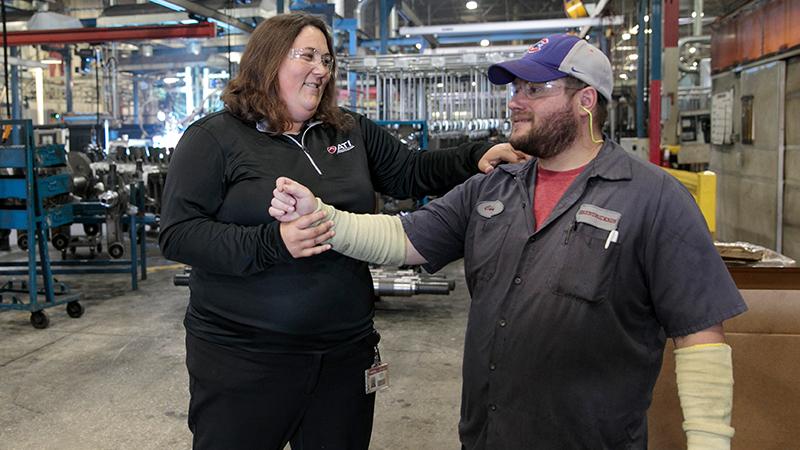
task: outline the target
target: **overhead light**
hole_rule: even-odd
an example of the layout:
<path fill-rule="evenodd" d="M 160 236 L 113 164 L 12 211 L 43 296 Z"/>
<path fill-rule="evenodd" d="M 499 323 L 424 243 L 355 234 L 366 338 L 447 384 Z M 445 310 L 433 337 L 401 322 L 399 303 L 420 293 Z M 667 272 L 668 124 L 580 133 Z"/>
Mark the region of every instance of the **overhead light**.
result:
<path fill-rule="evenodd" d="M 696 53 L 697 49 L 696 47 L 690 47 L 688 51 L 692 54 Z"/>
<path fill-rule="evenodd" d="M 418 42 L 419 43 L 415 43 L 415 47 L 419 50 L 422 48 L 422 44 Z"/>
<path fill-rule="evenodd" d="M 644 22 L 649 22 L 650 18 L 650 16 L 648 15 L 644 15 L 643 20 L 644 18 Z"/>
<path fill-rule="evenodd" d="M 639 34 L 638 33 L 639 29 L 639 25 L 637 24 L 630 28 L 629 33 L 633 35 Z"/>
<path fill-rule="evenodd" d="M 477 9 L 478 5 L 477 1 L 471 0 L 467 2 L 466 3 L 465 5 L 468 10 L 473 10 Z"/>
<path fill-rule="evenodd" d="M 692 18 L 696 18 L 697 17 L 697 13 L 696 11 L 692 11 L 691 16 Z"/>
<path fill-rule="evenodd" d="M 634 53 L 629 55 L 628 54 L 628 59 L 632 61 L 634 61 L 638 60 L 638 54 Z"/>
<path fill-rule="evenodd" d="M 482 39 L 480 42 L 480 46 L 485 47 L 489 46 L 490 45 L 490 41 L 487 39 Z"/>
<path fill-rule="evenodd" d="M 180 81 L 179 78 L 175 77 L 165 77 L 162 81 L 166 84 L 174 84 Z"/>
<path fill-rule="evenodd" d="M 165 0 L 150 0 L 150 3 L 153 3 L 164 7 L 170 9 L 174 11 L 182 12 L 186 11 L 184 10 L 186 9 L 169 1 Z"/>
<path fill-rule="evenodd" d="M 628 75 L 625 73 L 620 73 L 619 76 L 620 79 L 624 80 L 628 80 Z"/>
<path fill-rule="evenodd" d="M 62 62 L 62 60 L 53 58 L 48 58 L 46 59 L 42 59 L 40 62 L 44 64 L 51 65 L 60 65 Z"/>
<path fill-rule="evenodd" d="M 621 39 L 624 40 L 628 40 L 632 37 L 630 33 L 626 32 L 624 32 L 623 34 L 622 32 Z"/>

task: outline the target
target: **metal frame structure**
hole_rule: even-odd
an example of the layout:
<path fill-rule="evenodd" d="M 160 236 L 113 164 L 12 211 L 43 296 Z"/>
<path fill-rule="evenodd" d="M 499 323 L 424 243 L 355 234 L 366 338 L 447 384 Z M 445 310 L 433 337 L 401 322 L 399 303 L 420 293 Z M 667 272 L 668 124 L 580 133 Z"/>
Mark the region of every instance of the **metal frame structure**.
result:
<path fill-rule="evenodd" d="M 2 191 L 10 200 L 25 201 L 25 209 L 0 209 L 0 228 L 27 229 L 28 242 L 28 262 L 6 263 L 2 265 L 28 266 L 26 270 L 2 272 L 3 275 L 28 275 L 27 280 L 18 284 L 11 280 L 0 287 L 0 293 L 28 293 L 28 302 L 12 294 L 10 303 L 0 302 L 0 309 L 25 310 L 31 312 L 31 324 L 36 328 L 47 328 L 49 320 L 43 309 L 63 304 L 67 304 L 67 313 L 75 319 L 83 314 L 83 308 L 78 301 L 79 294 L 70 294 L 66 285 L 54 282 L 47 241 L 49 228 L 69 223 L 72 219 L 71 209 L 68 204 L 44 209 L 43 199 L 68 192 L 69 186 L 51 179 L 56 177 L 42 178 L 37 172 L 40 168 L 57 166 L 66 162 L 62 146 L 59 154 L 55 146 L 35 147 L 32 120 L 0 120 L 4 133 L 4 138 L 22 141 L 21 145 L 3 145 L 0 149 L 0 165 L 7 168 L 23 169 L 25 173 L 25 189 L 17 189 L 18 179 L 2 178 Z M 39 290 L 38 275 L 42 275 L 43 293 Z M 40 303 L 38 295 L 44 293 L 44 301 Z M 54 290 L 59 287 L 58 297 Z"/>

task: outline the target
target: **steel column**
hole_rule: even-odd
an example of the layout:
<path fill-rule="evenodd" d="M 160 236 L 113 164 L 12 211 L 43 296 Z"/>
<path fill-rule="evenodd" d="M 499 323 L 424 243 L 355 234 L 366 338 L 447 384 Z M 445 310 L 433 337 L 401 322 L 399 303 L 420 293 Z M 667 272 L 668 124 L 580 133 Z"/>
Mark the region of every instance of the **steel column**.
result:
<path fill-rule="evenodd" d="M 652 0 L 652 14 L 650 18 L 651 36 L 650 56 L 651 62 L 651 74 L 649 103 L 650 108 L 649 129 L 649 147 L 650 161 L 656 164 L 660 165 L 662 156 L 661 153 L 661 81 L 662 75 L 661 68 L 663 48 L 662 43 L 662 0 Z"/>
<path fill-rule="evenodd" d="M 637 52 L 638 56 L 637 65 L 637 87 L 636 110 L 636 132 L 638 138 L 643 138 L 647 136 L 645 125 L 645 111 L 646 105 L 644 99 L 648 75 L 646 69 L 647 55 L 646 40 L 644 16 L 647 14 L 648 0 L 639 0 L 637 22 L 639 29 L 637 36 Z"/>

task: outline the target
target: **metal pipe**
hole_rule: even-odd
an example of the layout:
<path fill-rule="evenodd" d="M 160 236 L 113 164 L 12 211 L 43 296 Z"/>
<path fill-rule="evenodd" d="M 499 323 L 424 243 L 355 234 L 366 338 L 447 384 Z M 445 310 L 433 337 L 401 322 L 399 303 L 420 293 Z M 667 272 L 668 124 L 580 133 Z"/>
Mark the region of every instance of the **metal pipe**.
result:
<path fill-rule="evenodd" d="M 119 119 L 119 102 L 117 86 L 118 81 L 117 62 L 117 51 L 116 42 L 111 42 L 111 57 L 109 60 L 109 68 L 108 66 L 110 80 L 111 96 L 111 112 L 112 118 L 116 120 Z"/>
<path fill-rule="evenodd" d="M 575 28 L 583 26 L 602 26 L 623 25 L 625 16 L 617 15 L 608 17 L 596 18 L 566 19 L 556 19 L 521 21 L 465 24 L 448 24 L 431 26 L 411 27 L 400 27 L 400 35 L 431 35 L 482 34 L 496 32 L 526 32 L 544 30 L 554 30 L 568 28 Z"/>
<path fill-rule="evenodd" d="M 366 33 L 369 38 L 373 37 L 371 33 L 366 32 L 363 25 L 364 10 L 373 0 L 359 0 L 359 1 L 355 9 L 355 16 L 357 24 L 357 28 L 362 31 Z"/>
<path fill-rule="evenodd" d="M 695 16 L 693 22 L 693 35 L 698 36 L 702 35 L 703 21 L 703 0 L 694 0 L 694 10 Z"/>
<path fill-rule="evenodd" d="M 688 44 L 696 42 L 709 43 L 711 42 L 711 38 L 710 34 L 705 36 L 691 36 L 683 37 L 678 40 L 678 44 L 679 54 L 683 54 L 683 47 Z M 699 66 L 689 66 L 686 62 L 678 60 L 679 69 L 683 72 L 691 73 L 695 73 L 699 72 Z"/>

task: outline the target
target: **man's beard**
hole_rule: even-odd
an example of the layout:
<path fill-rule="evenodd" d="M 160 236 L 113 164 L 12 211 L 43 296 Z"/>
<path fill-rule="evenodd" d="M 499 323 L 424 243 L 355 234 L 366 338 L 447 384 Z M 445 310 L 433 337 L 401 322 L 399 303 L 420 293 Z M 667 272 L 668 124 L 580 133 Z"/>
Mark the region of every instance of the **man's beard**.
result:
<path fill-rule="evenodd" d="M 562 110 L 554 112 L 545 117 L 538 117 L 536 121 L 531 119 L 531 128 L 525 135 L 511 138 L 509 143 L 517 150 L 541 159 L 551 159 L 564 151 L 576 140 L 578 123 L 571 110 L 571 105 L 567 104 Z"/>

